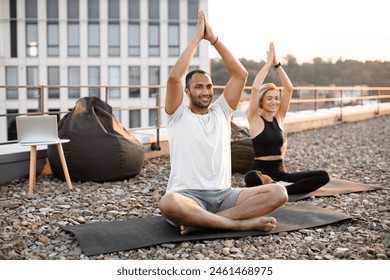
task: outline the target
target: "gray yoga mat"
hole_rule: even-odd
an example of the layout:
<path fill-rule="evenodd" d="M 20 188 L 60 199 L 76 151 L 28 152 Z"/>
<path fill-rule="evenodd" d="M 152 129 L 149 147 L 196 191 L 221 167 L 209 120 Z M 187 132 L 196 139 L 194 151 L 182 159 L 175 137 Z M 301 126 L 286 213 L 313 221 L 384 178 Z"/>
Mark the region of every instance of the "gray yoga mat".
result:
<path fill-rule="evenodd" d="M 338 194 L 354 193 L 358 192 L 371 191 L 376 190 L 382 188 L 382 187 L 374 185 L 363 184 L 350 181 L 336 178 L 332 177 L 328 183 L 322 187 L 317 190 L 316 191 L 304 194 L 295 194 L 289 195 L 289 202 L 291 202 L 317 196 L 318 197 L 328 196 L 332 196 Z"/>
<path fill-rule="evenodd" d="M 204 230 L 195 232 L 182 236 L 178 228 L 167 223 L 164 217 L 160 216 L 156 216 L 147 218 L 133 218 L 121 221 L 105 222 L 100 222 L 62 227 L 64 230 L 74 234 L 84 254 L 88 256 L 140 248 L 159 244 L 201 240 L 206 240 L 226 238 L 237 238 L 251 236 L 261 236 L 283 232 L 293 231 L 306 228 L 310 228 L 335 223 L 352 218 L 348 215 L 334 210 L 331 210 L 307 204 L 300 204 L 298 205 L 285 205 L 269 215 L 274 217 L 278 220 L 277 228 L 270 233 L 259 231 L 248 231 L 238 232 L 234 231 Z"/>

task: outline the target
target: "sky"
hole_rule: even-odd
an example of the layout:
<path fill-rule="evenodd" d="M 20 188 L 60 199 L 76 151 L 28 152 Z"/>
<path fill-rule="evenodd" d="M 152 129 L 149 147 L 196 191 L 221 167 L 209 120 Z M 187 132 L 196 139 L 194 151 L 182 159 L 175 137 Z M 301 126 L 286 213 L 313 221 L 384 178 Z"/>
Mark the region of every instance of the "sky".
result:
<path fill-rule="evenodd" d="M 312 62 L 313 58 L 319 57 L 326 61 L 332 61 L 352 59 L 363 62 L 369 60 L 390 61 L 390 0 L 384 0 L 208 0 L 208 19 L 213 30 L 237 58 L 251 59 L 256 61 L 265 60 L 269 42 L 274 41 L 276 55 L 282 62 L 285 55 L 292 55 L 296 58 L 298 63 Z M 213 47 L 210 47 L 210 57 L 220 57 Z"/>

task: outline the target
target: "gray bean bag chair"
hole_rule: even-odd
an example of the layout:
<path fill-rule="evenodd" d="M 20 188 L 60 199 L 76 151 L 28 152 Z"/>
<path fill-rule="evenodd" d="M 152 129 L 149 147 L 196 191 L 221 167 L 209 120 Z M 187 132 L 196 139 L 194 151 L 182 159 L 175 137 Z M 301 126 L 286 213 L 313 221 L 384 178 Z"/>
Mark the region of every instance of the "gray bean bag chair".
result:
<path fill-rule="evenodd" d="M 122 180 L 133 177 L 139 174 L 143 165 L 144 157 L 144 145 L 130 133 L 121 125 L 112 112 L 111 106 L 96 97 L 86 97 L 78 100 L 73 110 L 64 116 L 58 124 L 59 138 L 70 139 L 70 142 L 63 145 L 66 160 L 70 175 L 72 181 L 79 181 L 83 182 L 88 181 L 100 182 Z M 64 180 L 61 163 L 55 145 L 48 146 L 48 156 L 51 168 L 54 176 Z"/>
<path fill-rule="evenodd" d="M 250 170 L 254 157 L 253 147 L 252 145 L 252 141 L 249 134 L 249 129 L 238 125 L 231 121 L 231 153 L 232 173 L 239 173 L 244 174 Z"/>

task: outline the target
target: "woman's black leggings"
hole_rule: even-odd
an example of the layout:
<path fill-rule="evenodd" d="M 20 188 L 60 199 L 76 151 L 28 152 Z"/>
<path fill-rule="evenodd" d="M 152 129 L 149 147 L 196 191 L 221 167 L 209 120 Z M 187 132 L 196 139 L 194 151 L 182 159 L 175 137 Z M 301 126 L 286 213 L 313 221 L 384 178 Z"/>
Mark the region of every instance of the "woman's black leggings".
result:
<path fill-rule="evenodd" d="M 252 187 L 257 185 L 261 185 L 261 179 L 257 180 L 253 178 L 258 178 L 258 176 L 255 176 L 257 170 L 264 174 L 269 176 L 275 181 L 282 181 L 292 183 L 286 187 L 288 194 L 308 193 L 314 191 L 323 186 L 329 182 L 330 178 L 329 174 L 325 171 L 321 170 L 307 171 L 291 173 L 286 173 L 284 165 L 283 160 L 266 161 L 262 160 L 254 160 L 252 164 L 251 170 L 245 176 L 245 182 L 248 187 Z"/>

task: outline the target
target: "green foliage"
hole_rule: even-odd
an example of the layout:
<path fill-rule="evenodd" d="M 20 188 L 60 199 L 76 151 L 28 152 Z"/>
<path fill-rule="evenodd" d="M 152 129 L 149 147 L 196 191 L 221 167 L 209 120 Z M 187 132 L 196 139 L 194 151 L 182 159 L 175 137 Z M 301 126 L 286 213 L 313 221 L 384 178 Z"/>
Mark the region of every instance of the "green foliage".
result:
<path fill-rule="evenodd" d="M 291 55 L 287 55 L 283 60 L 283 67 L 294 86 L 359 86 L 386 87 L 390 87 L 390 62 L 372 61 L 363 62 L 352 60 L 347 60 L 343 61 L 339 60 L 334 63 L 330 61 L 325 61 L 320 58 L 314 58 L 313 62 L 298 64 L 296 58 Z M 211 74 L 214 85 L 225 85 L 229 77 L 226 69 L 221 59 L 213 59 L 211 62 Z M 249 74 L 247 86 L 251 86 L 256 75 L 261 68 L 265 63 L 265 61 L 256 62 L 254 60 L 240 59 L 241 62 L 247 70 Z M 272 69 L 264 82 L 272 82 L 277 85 L 281 85 L 276 72 Z"/>

